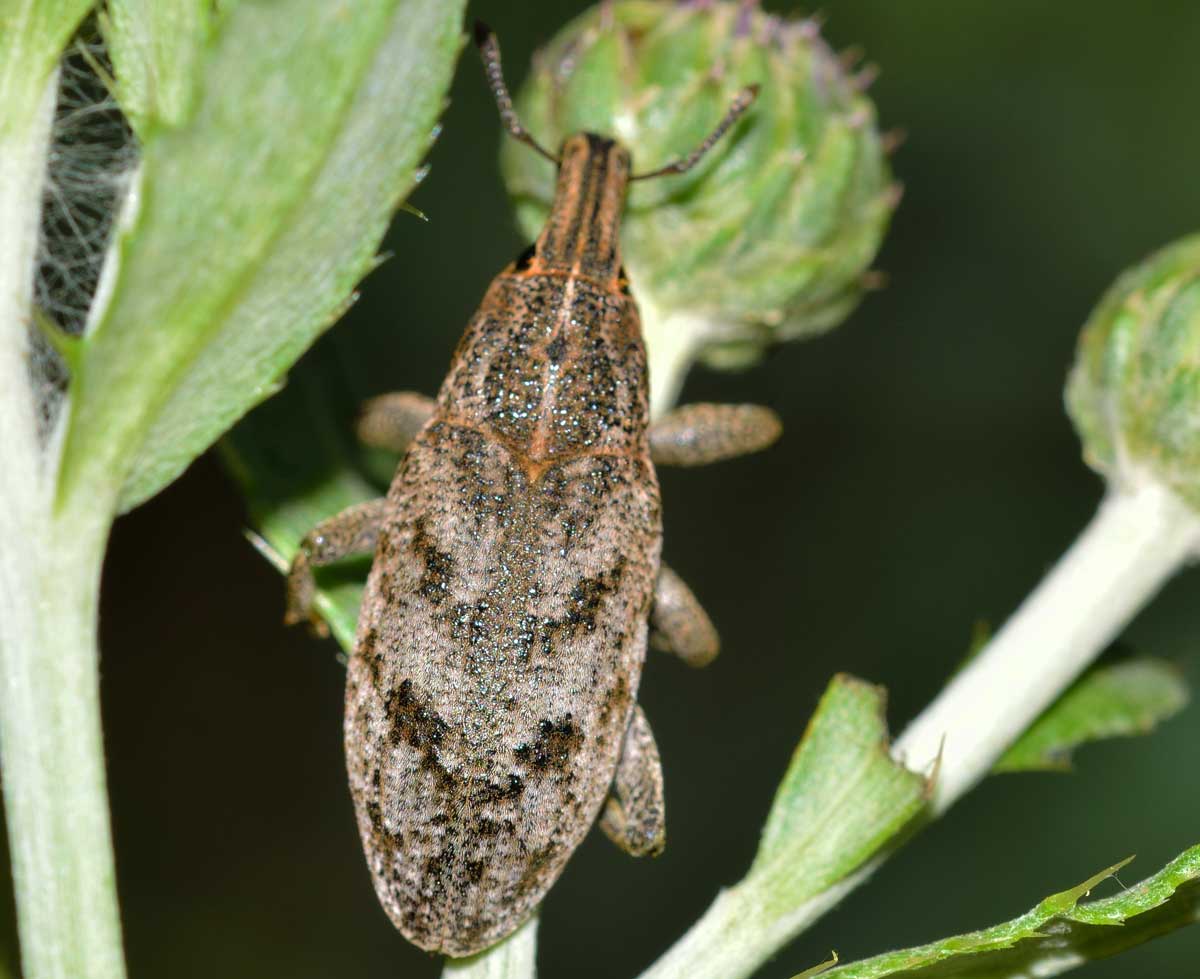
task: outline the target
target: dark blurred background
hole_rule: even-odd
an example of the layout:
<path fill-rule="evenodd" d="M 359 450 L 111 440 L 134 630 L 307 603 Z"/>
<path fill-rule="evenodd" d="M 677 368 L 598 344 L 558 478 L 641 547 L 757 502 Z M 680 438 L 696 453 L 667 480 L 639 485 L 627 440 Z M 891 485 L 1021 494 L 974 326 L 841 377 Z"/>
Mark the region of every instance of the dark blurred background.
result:
<path fill-rule="evenodd" d="M 694 370 L 681 400 L 766 401 L 784 416 L 786 436 L 770 453 L 698 471 L 663 471 L 667 557 L 702 598 L 725 637 L 721 659 L 701 673 L 653 655 L 642 686 L 666 768 L 671 845 L 658 861 L 633 862 L 595 834 L 580 849 L 543 909 L 539 961 L 543 976 L 629 977 L 648 964 L 745 870 L 776 783 L 829 676 L 842 669 L 888 686 L 894 731 L 921 709 L 965 651 L 975 621 L 1001 622 L 1091 517 L 1103 486 L 1084 466 L 1060 396 L 1079 326 L 1116 273 L 1157 247 L 1200 226 L 1200 5 L 1188 0 L 1128 4 L 1104 0 L 892 3 L 830 0 L 825 34 L 839 48 L 861 43 L 883 72 L 873 90 L 884 127 L 904 126 L 910 138 L 893 163 L 907 191 L 878 263 L 890 281 L 831 336 L 775 350 L 757 369 L 735 375 Z M 244 504 L 211 455 L 166 492 L 117 524 L 104 580 L 102 631 L 104 708 L 120 889 L 133 977 L 434 977 L 441 966 L 400 939 L 375 903 L 354 827 L 341 756 L 342 669 L 335 646 L 281 627 L 282 581 L 243 540 Z M 1134 852 L 1127 885 L 1200 839 L 1200 709 L 1191 709 L 1148 738 L 1086 748 L 1074 774 L 993 777 L 902 851 L 873 880 L 765 968 L 762 976 L 784 979 L 837 949 L 845 960 L 994 923 Z M 360 390 L 436 389 L 456 339 L 488 281 L 521 247 L 497 173 L 498 120 L 472 51 L 465 51 L 428 178 L 412 199 L 429 223 L 401 213 L 385 245 L 395 256 L 365 282 L 358 304 L 321 345 Z M 1200 576 L 1191 571 L 1176 579 L 1126 633 L 1134 647 L 1178 662 L 1194 685 L 1200 682 Z M 511 82 L 519 82 L 532 52 L 583 6 L 580 2 L 473 3 L 502 37 Z M 1200 930 L 1183 931 L 1078 974 L 1093 979 L 1121 976 L 1195 977 Z"/>

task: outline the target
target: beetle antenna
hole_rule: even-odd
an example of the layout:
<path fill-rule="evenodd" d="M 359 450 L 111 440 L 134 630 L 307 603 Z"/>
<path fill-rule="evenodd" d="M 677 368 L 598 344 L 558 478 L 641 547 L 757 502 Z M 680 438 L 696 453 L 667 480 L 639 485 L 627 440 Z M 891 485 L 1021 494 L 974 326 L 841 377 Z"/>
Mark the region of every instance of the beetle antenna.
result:
<path fill-rule="evenodd" d="M 725 115 L 708 137 L 685 157 L 676 160 L 656 170 L 632 176 L 630 180 L 639 180 L 673 174 L 682 174 L 693 168 L 699 161 L 737 121 L 756 99 L 760 88 L 757 83 L 741 89 L 735 97 Z"/>
<path fill-rule="evenodd" d="M 474 26 L 474 40 L 480 52 L 488 82 L 498 106 L 502 124 L 510 135 L 531 147 L 545 158 L 558 165 L 559 159 L 536 142 L 521 123 L 503 77 L 499 45 L 495 35 L 487 25 L 477 20 Z"/>

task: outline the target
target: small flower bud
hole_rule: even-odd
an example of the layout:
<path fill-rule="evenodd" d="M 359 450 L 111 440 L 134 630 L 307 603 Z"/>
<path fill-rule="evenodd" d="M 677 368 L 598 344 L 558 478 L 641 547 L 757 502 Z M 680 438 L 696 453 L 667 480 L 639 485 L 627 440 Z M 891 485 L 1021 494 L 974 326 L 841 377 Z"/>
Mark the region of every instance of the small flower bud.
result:
<path fill-rule="evenodd" d="M 1166 486 L 1194 507 L 1200 507 L 1200 234 L 1173 243 L 1120 276 L 1084 325 L 1065 394 L 1068 411 L 1082 440 L 1087 463 L 1119 487 L 1131 489 L 1150 479 Z"/>
<path fill-rule="evenodd" d="M 872 104 L 862 91 L 864 76 L 846 68 L 820 37 L 815 21 L 786 21 L 745 2 L 655 2 L 620 0 L 591 9 L 564 28 L 540 55 L 516 102 L 525 126 L 548 146 L 555 147 L 567 136 L 583 129 L 614 137 L 629 147 L 638 174 L 686 156 L 714 128 L 740 88 L 761 85 L 756 103 L 691 172 L 631 184 L 622 237 L 623 260 L 641 306 L 654 368 L 656 347 L 675 349 L 679 370 L 696 355 L 718 365 L 734 366 L 754 360 L 766 343 L 826 331 L 841 322 L 865 292 L 864 274 L 874 257 L 897 199 Z M 524 232 L 534 236 L 545 219 L 554 188 L 553 165 L 513 140 L 505 141 L 501 164 Z"/>

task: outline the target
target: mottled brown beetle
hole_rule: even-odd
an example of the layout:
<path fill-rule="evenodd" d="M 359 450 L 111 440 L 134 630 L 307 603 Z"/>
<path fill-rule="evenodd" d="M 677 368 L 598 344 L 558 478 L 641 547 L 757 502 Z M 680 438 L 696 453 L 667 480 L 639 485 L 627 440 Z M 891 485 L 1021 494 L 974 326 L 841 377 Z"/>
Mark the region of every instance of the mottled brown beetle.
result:
<path fill-rule="evenodd" d="M 631 168 L 628 150 L 590 132 L 569 137 L 556 158 L 538 146 L 521 127 L 502 79 L 498 47 L 487 29 L 475 31 L 506 130 L 559 164 L 552 214 L 536 243 L 493 281 L 457 349 L 436 401 L 411 393 L 389 394 L 367 403 L 358 430 L 363 441 L 405 452 L 386 498 L 358 505 L 320 524 L 302 543 L 289 575 L 288 622 L 310 619 L 314 566 L 375 550 L 348 671 L 344 733 L 349 779 L 365 853 L 382 907 L 405 937 L 422 948 L 458 957 L 478 952 L 514 931 L 535 909 L 599 813 L 603 832 L 633 855 L 658 854 L 665 842 L 662 776 L 654 736 L 635 701 L 647 642 L 701 666 L 717 653 L 717 634 L 686 585 L 661 562 L 660 496 L 653 461 L 682 465 L 707 463 L 767 446 L 781 431 L 774 413 L 756 406 L 689 405 L 649 427 L 647 372 L 639 318 L 618 258 L 618 230 Z M 753 100 L 755 89 L 742 91 L 715 132 L 688 157 L 645 176 L 686 171 L 730 127 Z"/>

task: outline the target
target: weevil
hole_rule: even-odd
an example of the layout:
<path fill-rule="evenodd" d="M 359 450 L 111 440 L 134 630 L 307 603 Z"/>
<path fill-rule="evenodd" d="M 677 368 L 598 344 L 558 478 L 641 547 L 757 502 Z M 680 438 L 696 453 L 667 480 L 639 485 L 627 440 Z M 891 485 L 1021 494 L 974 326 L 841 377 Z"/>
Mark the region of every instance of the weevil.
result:
<path fill-rule="evenodd" d="M 558 165 L 554 204 L 537 242 L 494 279 L 458 346 L 436 400 L 406 392 L 368 401 L 358 424 L 363 441 L 404 452 L 387 497 L 353 507 L 321 523 L 305 538 L 289 571 L 287 621 L 310 619 L 315 567 L 374 550 L 346 686 L 344 736 L 350 786 L 363 847 L 379 901 L 401 934 L 422 948 L 458 957 L 476 953 L 513 932 L 535 909 L 593 823 L 632 855 L 658 854 L 666 840 L 659 750 L 635 697 L 648 644 L 701 666 L 717 654 L 717 633 L 689 589 L 661 560 L 660 494 L 654 463 L 698 465 L 766 447 L 782 430 L 774 412 L 754 405 L 691 405 L 649 425 L 647 369 L 638 313 L 619 259 L 619 221 L 629 180 L 688 170 L 750 105 L 756 90 L 742 90 L 713 134 L 687 157 L 646 175 L 632 176 L 630 153 L 614 140 L 588 132 L 570 136 L 556 156 L 541 148 L 520 125 L 503 80 L 497 43 L 484 27 L 475 33 L 505 128 Z"/>

